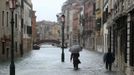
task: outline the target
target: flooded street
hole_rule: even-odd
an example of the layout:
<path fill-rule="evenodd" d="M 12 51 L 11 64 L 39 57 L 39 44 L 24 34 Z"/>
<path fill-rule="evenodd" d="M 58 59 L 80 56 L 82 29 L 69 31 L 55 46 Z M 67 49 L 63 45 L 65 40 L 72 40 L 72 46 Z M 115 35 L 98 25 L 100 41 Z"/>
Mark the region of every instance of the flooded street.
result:
<path fill-rule="evenodd" d="M 65 62 L 61 62 L 61 48 L 53 47 L 54 46 L 50 46 L 46 45 L 48 46 L 44 46 L 38 50 L 34 50 L 32 51 L 24 57 L 20 58 L 18 58 L 15 62 L 16 71 L 16 75 L 90 75 L 88 74 L 93 75 L 124 75 L 117 71 L 119 70 L 114 70 L 110 72 L 106 70 L 104 64 L 102 60 L 103 54 L 90 51 L 84 50 L 81 52 L 80 53 L 80 59 L 82 63 L 79 66 L 80 69 L 77 71 L 73 70 L 73 66 L 71 61 L 70 63 L 70 53 L 67 48 L 66 50 L 65 48 Z M 0 68 L 0 75 L 9 75 L 9 66 L 10 62 L 5 62 L 7 63 L 1 63 Z"/>

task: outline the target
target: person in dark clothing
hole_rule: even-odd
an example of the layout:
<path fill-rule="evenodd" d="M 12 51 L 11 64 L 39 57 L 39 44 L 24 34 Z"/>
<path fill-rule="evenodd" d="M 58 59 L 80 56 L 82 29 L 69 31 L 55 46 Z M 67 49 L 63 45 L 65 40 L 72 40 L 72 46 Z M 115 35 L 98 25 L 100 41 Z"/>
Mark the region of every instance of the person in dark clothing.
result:
<path fill-rule="evenodd" d="M 112 63 L 113 63 L 115 59 L 113 55 L 113 54 L 109 48 L 108 51 L 104 56 L 104 60 L 106 68 L 107 69 L 111 71 L 112 67 Z"/>
<path fill-rule="evenodd" d="M 73 65 L 75 70 L 78 70 L 78 64 L 80 64 L 81 63 L 79 59 L 80 54 L 78 53 L 71 53 L 70 61 L 72 61 L 73 58 Z"/>

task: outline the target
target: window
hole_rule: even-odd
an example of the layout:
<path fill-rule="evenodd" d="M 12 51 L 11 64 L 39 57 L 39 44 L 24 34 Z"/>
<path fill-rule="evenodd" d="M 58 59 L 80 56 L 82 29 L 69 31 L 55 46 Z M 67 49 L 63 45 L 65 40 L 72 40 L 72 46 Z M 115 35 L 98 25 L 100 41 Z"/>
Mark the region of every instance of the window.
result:
<path fill-rule="evenodd" d="M 25 1 L 21 0 L 21 8 L 24 8 L 24 2 Z"/>
<path fill-rule="evenodd" d="M 32 34 L 32 27 L 31 26 L 27 26 L 27 34 Z"/>
<path fill-rule="evenodd" d="M 15 49 L 17 53 L 17 47 L 18 49 L 17 45 L 17 42 L 15 42 Z"/>
<path fill-rule="evenodd" d="M 7 11 L 7 27 L 8 25 L 8 19 L 9 15 Z"/>
<path fill-rule="evenodd" d="M 15 26 L 17 29 L 17 20 L 18 22 L 17 18 L 17 14 L 15 14 Z"/>
<path fill-rule="evenodd" d="M 21 19 L 21 28 L 23 28 L 23 19 Z"/>
<path fill-rule="evenodd" d="M 93 15 L 95 15 L 95 14 L 96 10 L 95 12 L 96 5 L 97 4 L 93 3 Z M 99 9 L 98 7 L 97 9 Z"/>
<path fill-rule="evenodd" d="M 4 11 L 2 11 L 2 26 L 4 26 Z"/>
<path fill-rule="evenodd" d="M 32 17 L 32 10 L 30 8 L 29 13 L 29 17 Z"/>
<path fill-rule="evenodd" d="M 2 42 L 2 53 L 4 56 L 5 52 L 5 42 Z"/>

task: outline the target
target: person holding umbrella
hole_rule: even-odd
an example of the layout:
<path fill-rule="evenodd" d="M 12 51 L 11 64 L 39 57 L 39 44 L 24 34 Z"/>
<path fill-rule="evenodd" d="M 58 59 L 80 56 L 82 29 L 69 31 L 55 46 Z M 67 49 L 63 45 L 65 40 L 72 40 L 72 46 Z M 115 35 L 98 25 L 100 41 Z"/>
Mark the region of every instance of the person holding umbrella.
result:
<path fill-rule="evenodd" d="M 70 60 L 71 62 L 73 58 L 73 62 L 74 70 L 78 70 L 78 64 L 80 64 L 81 63 L 79 59 L 79 55 L 80 57 L 79 51 L 82 51 L 82 47 L 81 47 L 78 45 L 73 45 L 69 50 L 71 53 Z"/>

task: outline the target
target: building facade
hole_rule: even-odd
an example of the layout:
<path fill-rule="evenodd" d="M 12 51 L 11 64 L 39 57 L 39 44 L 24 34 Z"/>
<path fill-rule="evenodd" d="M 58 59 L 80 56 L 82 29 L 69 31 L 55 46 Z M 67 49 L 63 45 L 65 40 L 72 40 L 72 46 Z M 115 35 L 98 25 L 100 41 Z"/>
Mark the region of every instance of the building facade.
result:
<path fill-rule="evenodd" d="M 134 9 L 134 1 L 132 0 L 126 0 L 128 1 L 122 0 L 123 1 L 118 0 L 114 1 L 116 0 L 111 0 L 106 2 L 108 2 L 107 10 L 107 14 L 105 15 L 107 15 L 106 19 L 108 32 L 108 46 L 115 55 L 116 59 L 116 62 L 115 63 L 118 68 L 123 71 L 126 72 L 127 75 L 134 75 L 133 69 L 134 63 L 134 54 L 133 47 L 134 49 L 133 42 L 133 37 L 134 39 L 133 34 L 134 36 L 133 31 L 134 30 L 133 23 L 133 17 L 134 13 L 133 15 Z"/>
<path fill-rule="evenodd" d="M 60 41 L 61 39 L 61 34 L 60 29 L 61 31 L 61 26 L 57 23 L 56 22 L 46 21 L 45 20 L 37 22 L 37 32 L 38 38 L 37 42 L 40 42 L 46 40 L 55 40 Z M 44 43 L 45 43 L 45 42 L 44 41 Z M 46 41 L 46 43 L 47 43 L 47 42 Z"/>
<path fill-rule="evenodd" d="M 9 1 L 7 0 L 1 0 L 0 4 L 1 3 L 0 11 L 1 13 L 0 26 L 2 34 L 0 34 L 1 42 L 1 46 L 0 44 L 1 48 L 0 50 L 1 52 L 1 59 L 8 59 L 10 56 L 11 42 L 11 34 L 12 36 L 11 31 L 11 22 L 10 24 L 11 20 L 11 12 L 9 8 Z M 14 35 L 13 35 L 15 40 L 14 41 L 14 46 L 15 56 L 21 55 L 20 54 L 20 35 L 21 29 L 20 31 L 21 24 L 20 13 L 21 15 L 20 8 L 21 10 L 20 0 L 17 0 L 16 3 L 16 9 L 14 11 Z"/>
<path fill-rule="evenodd" d="M 0 57 L 1 61 L 3 58 L 4 60 L 9 58 L 10 57 L 11 43 L 11 22 L 10 24 L 11 20 L 11 12 L 9 8 L 9 0 L 1 0 L 0 3 L 0 18 L 1 16 L 0 21 L 0 29 L 2 33 L 0 35 Z M 24 22 L 23 24 L 24 20 L 24 14 L 30 14 L 28 13 L 24 13 L 24 9 L 23 11 L 25 4 L 24 6 L 24 1 L 20 0 L 16 0 L 16 7 L 14 11 L 13 18 L 14 16 L 14 36 L 13 34 L 14 40 L 14 51 L 15 57 L 17 56 L 21 56 L 25 53 L 27 53 L 23 51 L 23 47 L 25 47 L 22 45 L 26 43 L 23 43 L 24 39 L 22 36 L 23 36 L 23 32 L 24 30 L 23 26 Z M 31 49 L 31 48 L 29 49 L 30 51 Z M 28 49 L 24 49 L 27 50 L 28 50 Z M 31 44 L 30 42 L 29 44 Z M 31 24 L 31 21 L 30 22 Z"/>
<path fill-rule="evenodd" d="M 83 42 L 85 43 L 84 44 L 85 48 L 89 49 L 90 50 L 95 50 L 95 37 L 94 39 L 95 33 L 95 20 L 96 22 L 95 17 L 95 1 L 91 0 L 92 1 L 86 0 L 84 0 L 83 4 L 84 6 L 84 25 L 83 26 L 84 30 L 83 28 L 84 32 L 83 30 L 84 36 L 83 34 L 83 39 L 87 40 Z"/>
<path fill-rule="evenodd" d="M 37 39 L 37 29 L 36 26 L 37 28 L 36 19 L 36 14 L 35 16 L 36 11 L 32 11 L 32 39 L 33 43 L 36 43 Z"/>
<path fill-rule="evenodd" d="M 23 14 L 22 12 L 23 16 L 22 14 L 23 22 L 23 50 L 27 51 L 31 50 L 32 46 L 32 23 L 31 25 L 32 21 L 32 11 L 33 7 L 32 9 L 32 4 L 30 0 L 26 1 L 28 0 L 23 0 Z"/>
<path fill-rule="evenodd" d="M 9 32 L 11 32 L 10 19 L 8 19 L 10 14 L 9 6 L 7 4 L 5 0 L 1 0 L 0 5 L 1 5 L 0 8 L 0 18 L 1 16 L 0 21 L 0 30 L 2 33 L 0 35 L 0 55 L 1 59 L 5 59 L 7 57 L 8 59 L 9 55 L 7 54 L 11 53 L 9 51 L 11 43 L 11 39 L 10 36 L 11 38 L 11 33 Z M 7 31 L 8 29 L 9 31 Z"/>
<path fill-rule="evenodd" d="M 106 48 L 105 47 L 106 45 L 105 45 L 105 41 L 106 39 L 104 39 L 105 35 L 102 34 L 104 33 L 104 29 L 105 29 L 103 25 L 103 21 L 102 21 L 103 20 L 103 0 L 96 0 L 96 6 L 95 7 L 96 7 L 96 24 L 95 24 L 96 26 L 95 26 L 95 50 L 99 51 L 99 52 L 104 52 Z M 105 46 L 104 45 L 105 45 Z"/>
<path fill-rule="evenodd" d="M 71 46 L 75 44 L 80 44 L 80 16 L 81 6 L 81 2 L 78 0 L 69 0 L 67 1 L 66 1 L 62 8 L 62 12 L 65 16 L 66 17 L 65 20 L 65 31 L 66 39 L 64 39 L 68 42 L 65 42 L 69 45 L 67 46 Z"/>

